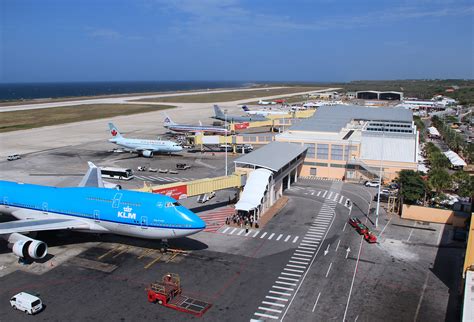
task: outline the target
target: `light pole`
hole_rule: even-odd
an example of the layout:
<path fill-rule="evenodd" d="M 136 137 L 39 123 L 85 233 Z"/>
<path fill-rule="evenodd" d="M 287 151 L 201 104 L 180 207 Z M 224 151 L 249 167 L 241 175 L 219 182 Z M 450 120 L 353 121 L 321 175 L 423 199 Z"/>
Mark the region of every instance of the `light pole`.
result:
<path fill-rule="evenodd" d="M 383 125 L 382 131 L 383 135 L 382 136 L 382 142 L 381 157 L 379 175 L 379 181 L 377 198 L 376 217 L 375 222 L 375 226 L 377 229 L 378 223 L 379 212 L 380 204 L 380 197 L 382 181 L 383 165 L 383 161 L 384 149 L 383 151 L 384 145 L 383 147 L 384 141 L 384 137 L 385 129 Z"/>
<path fill-rule="evenodd" d="M 225 135 L 225 176 L 229 175 L 228 174 L 228 165 L 227 154 L 228 150 L 227 137 L 227 109 L 224 110 L 225 122 L 225 130 L 226 128 Z"/>

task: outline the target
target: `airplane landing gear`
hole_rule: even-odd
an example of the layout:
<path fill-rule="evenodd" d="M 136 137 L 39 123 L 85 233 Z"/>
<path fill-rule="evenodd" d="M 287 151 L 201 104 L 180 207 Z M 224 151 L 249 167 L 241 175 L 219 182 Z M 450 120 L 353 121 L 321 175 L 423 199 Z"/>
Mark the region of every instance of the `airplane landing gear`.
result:
<path fill-rule="evenodd" d="M 162 239 L 161 242 L 160 246 L 160 250 L 162 253 L 166 253 L 169 247 L 168 240 L 166 239 Z"/>

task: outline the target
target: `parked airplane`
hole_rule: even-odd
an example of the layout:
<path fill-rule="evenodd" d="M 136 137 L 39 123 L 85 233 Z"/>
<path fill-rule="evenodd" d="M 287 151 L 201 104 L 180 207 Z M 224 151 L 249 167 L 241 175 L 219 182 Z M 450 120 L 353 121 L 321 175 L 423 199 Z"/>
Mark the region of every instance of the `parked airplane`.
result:
<path fill-rule="evenodd" d="M 214 108 L 215 114 L 214 118 L 221 120 L 227 120 L 227 122 L 242 123 L 242 122 L 263 121 L 268 120 L 268 119 L 261 115 L 247 116 L 243 116 L 225 115 L 218 105 L 214 105 Z"/>
<path fill-rule="evenodd" d="M 113 123 L 109 123 L 110 132 L 113 138 L 109 139 L 109 142 L 114 143 L 118 145 L 134 151 L 139 153 L 145 157 L 152 157 L 154 153 L 167 153 L 180 152 L 183 148 L 179 144 L 172 141 L 157 140 L 141 139 L 131 139 L 123 137 Z"/>
<path fill-rule="evenodd" d="M 190 133 L 202 133 L 219 134 L 224 135 L 230 133 L 226 128 L 222 127 L 214 126 L 192 125 L 188 125 L 178 124 L 174 122 L 169 116 L 165 114 L 164 127 L 170 130 L 175 132 Z"/>
<path fill-rule="evenodd" d="M 47 255 L 47 246 L 44 242 L 25 236 L 24 233 L 53 230 L 75 230 L 83 232 L 108 233 L 150 239 L 161 239 L 164 243 L 168 239 L 184 237 L 199 232 L 205 228 L 205 223 L 195 214 L 181 205 L 173 198 L 163 195 L 133 191 L 108 189 L 103 187 L 100 169 L 89 163 L 90 169 L 77 187 L 70 187 L 62 188 L 20 183 L 5 181 L 0 181 L 0 212 L 10 214 L 19 220 L 0 223 L 0 235 L 10 243 L 13 253 L 22 259 L 41 259 Z"/>
<path fill-rule="evenodd" d="M 274 105 L 277 103 L 272 101 L 267 101 L 259 100 L 258 103 L 260 105 Z"/>
<path fill-rule="evenodd" d="M 264 116 L 273 115 L 286 115 L 290 116 L 288 113 L 288 111 L 280 110 L 281 111 L 273 110 L 269 110 L 271 109 L 265 110 L 251 110 L 245 105 L 241 108 L 249 115 L 260 115 Z"/>

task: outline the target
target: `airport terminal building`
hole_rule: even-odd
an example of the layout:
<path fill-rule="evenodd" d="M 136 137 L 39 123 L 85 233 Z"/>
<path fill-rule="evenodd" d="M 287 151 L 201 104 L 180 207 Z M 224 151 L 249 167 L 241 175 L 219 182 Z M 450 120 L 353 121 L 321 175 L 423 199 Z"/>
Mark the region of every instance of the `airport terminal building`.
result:
<path fill-rule="evenodd" d="M 307 148 L 305 159 L 300 171 L 300 176 L 309 176 L 358 181 L 377 178 L 382 167 L 384 180 L 391 180 L 397 176 L 397 172 L 403 169 L 417 170 L 418 134 L 411 111 L 402 108 L 382 107 L 377 108 L 352 105 L 321 106 L 312 117 L 302 121 L 283 133 L 276 135 L 275 140 L 281 142 L 289 142 L 299 144 Z"/>

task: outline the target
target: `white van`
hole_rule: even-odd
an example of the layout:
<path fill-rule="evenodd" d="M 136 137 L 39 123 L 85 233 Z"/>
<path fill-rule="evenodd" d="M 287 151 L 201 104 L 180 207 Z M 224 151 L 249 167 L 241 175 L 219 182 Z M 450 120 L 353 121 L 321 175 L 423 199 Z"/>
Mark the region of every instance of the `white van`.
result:
<path fill-rule="evenodd" d="M 14 309 L 22 311 L 29 314 L 34 314 L 40 311 L 43 307 L 41 299 L 35 296 L 25 292 L 20 292 L 12 297 L 10 300 L 10 304 Z"/>

